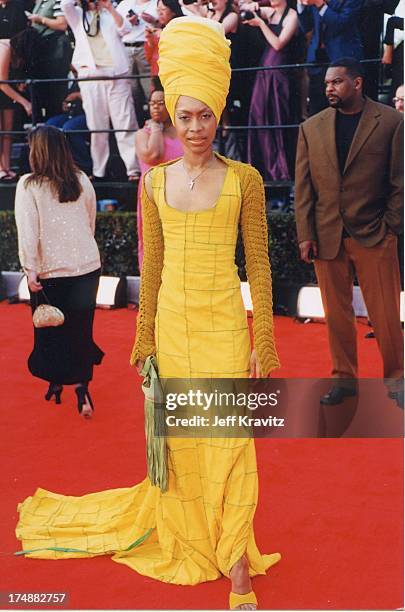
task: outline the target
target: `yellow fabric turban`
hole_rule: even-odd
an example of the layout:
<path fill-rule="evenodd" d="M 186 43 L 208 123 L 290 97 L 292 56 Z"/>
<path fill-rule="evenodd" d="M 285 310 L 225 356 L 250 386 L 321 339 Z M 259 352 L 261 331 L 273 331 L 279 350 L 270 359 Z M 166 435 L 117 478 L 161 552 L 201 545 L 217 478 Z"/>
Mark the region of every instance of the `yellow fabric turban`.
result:
<path fill-rule="evenodd" d="M 174 124 L 175 110 L 178 99 L 181 95 L 192 97 L 206 104 L 213 111 L 218 123 L 224 108 L 229 88 L 231 72 L 229 61 L 230 55 L 230 43 L 225 37 L 222 24 L 202 17 L 178 17 L 169 22 L 162 32 L 159 44 L 159 76 L 164 89 L 166 107 Z"/>

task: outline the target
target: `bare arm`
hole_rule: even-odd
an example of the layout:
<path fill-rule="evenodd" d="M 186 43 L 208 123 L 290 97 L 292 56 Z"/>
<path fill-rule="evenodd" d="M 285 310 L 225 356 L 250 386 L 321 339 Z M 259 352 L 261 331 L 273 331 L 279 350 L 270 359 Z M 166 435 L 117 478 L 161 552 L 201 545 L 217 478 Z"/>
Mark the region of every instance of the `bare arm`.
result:
<path fill-rule="evenodd" d="M 237 31 L 238 25 L 238 16 L 236 13 L 232 12 L 227 15 L 222 22 L 222 24 L 224 28 L 225 34 L 231 33 L 235 33 Z"/>
<path fill-rule="evenodd" d="M 107 10 L 111 15 L 113 19 L 117 29 L 120 36 L 123 36 L 127 34 L 132 31 L 132 26 L 128 20 L 124 17 L 116 10 L 112 4 L 111 0 L 99 0 L 99 6 Z"/>
<path fill-rule="evenodd" d="M 281 31 L 280 36 L 276 36 L 262 18 L 257 16 L 253 19 L 246 22 L 250 25 L 259 27 L 268 43 L 277 51 L 281 51 L 290 41 L 297 31 L 298 27 L 298 19 L 295 11 L 290 10 L 283 24 L 283 28 Z"/>
<path fill-rule="evenodd" d="M 163 132 L 159 124 L 153 121 L 149 121 L 147 125 L 148 129 L 143 128 L 137 132 L 135 137 L 136 147 L 136 152 L 139 158 L 145 163 L 151 165 L 156 165 L 162 161 L 164 153 L 164 139 Z"/>
<path fill-rule="evenodd" d="M 24 108 L 28 115 L 30 115 L 32 111 L 32 107 L 30 102 L 26 99 L 12 87 L 6 83 L 0 83 L 0 90 L 12 100 L 20 104 Z M 4 51 L 0 51 L 0 81 L 9 79 L 9 70 L 10 66 L 11 52 L 10 48 L 4 48 Z"/>
<path fill-rule="evenodd" d="M 54 18 L 44 17 L 37 15 L 33 15 L 27 18 L 33 23 L 41 24 L 45 26 L 50 29 L 57 31 L 66 31 L 68 26 L 66 18 L 63 16 L 59 16 Z"/>

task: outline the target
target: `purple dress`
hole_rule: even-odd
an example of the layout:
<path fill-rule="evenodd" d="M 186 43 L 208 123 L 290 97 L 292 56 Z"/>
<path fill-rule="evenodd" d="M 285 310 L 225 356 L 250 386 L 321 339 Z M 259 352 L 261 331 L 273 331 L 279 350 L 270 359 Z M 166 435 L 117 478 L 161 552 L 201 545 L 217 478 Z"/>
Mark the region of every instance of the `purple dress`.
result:
<path fill-rule="evenodd" d="M 290 124 L 290 89 L 288 71 L 274 69 L 276 70 L 258 71 L 255 81 L 251 100 L 249 116 L 249 125 L 254 126 Z M 248 161 L 259 170 L 265 180 L 290 180 L 290 175 L 287 160 L 287 135 L 285 130 L 274 129 L 270 130 L 266 129 L 260 130 L 249 130 L 248 137 Z M 289 59 L 289 43 L 282 50 L 276 51 L 269 44 L 262 57 L 260 66 L 275 66 L 288 63 Z M 267 24 L 272 32 L 278 36 L 281 32 L 284 20 L 289 10 L 287 6 L 278 24 Z"/>

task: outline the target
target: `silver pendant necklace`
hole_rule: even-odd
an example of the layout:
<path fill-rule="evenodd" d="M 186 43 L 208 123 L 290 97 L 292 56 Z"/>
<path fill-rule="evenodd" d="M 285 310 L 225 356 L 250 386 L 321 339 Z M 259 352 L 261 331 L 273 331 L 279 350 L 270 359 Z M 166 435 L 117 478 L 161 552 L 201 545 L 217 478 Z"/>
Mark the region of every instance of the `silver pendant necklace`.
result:
<path fill-rule="evenodd" d="M 198 175 L 193 178 L 190 176 L 185 167 L 184 160 L 182 162 L 183 169 L 188 178 L 188 184 L 190 191 L 192 191 L 194 187 L 196 180 L 210 167 L 213 160 L 214 160 L 214 156 L 213 156 L 210 162 L 203 169 Z"/>

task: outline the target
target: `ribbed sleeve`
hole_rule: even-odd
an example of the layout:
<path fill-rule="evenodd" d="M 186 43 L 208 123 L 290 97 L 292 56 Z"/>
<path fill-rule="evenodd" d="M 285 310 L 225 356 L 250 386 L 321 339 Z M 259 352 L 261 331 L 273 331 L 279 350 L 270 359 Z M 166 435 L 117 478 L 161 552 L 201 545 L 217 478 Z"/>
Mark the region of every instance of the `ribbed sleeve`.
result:
<path fill-rule="evenodd" d="M 268 252 L 268 229 L 265 208 L 265 197 L 263 181 L 259 172 L 250 166 L 238 163 L 237 170 L 240 177 L 242 193 L 241 225 L 246 261 L 246 268 L 253 304 L 253 322 L 254 344 L 263 375 L 266 376 L 280 365 L 275 345 L 272 304 L 272 285 L 271 270 Z"/>
<path fill-rule="evenodd" d="M 144 253 L 141 275 L 139 312 L 137 322 L 137 333 L 130 360 L 131 365 L 135 364 L 137 360 L 145 360 L 149 355 L 154 355 L 156 351 L 155 340 L 155 320 L 158 294 L 161 283 L 161 277 L 163 265 L 164 245 L 161 222 L 157 206 L 149 198 L 145 186 L 145 175 L 143 183 L 141 196 L 142 206 Z"/>

